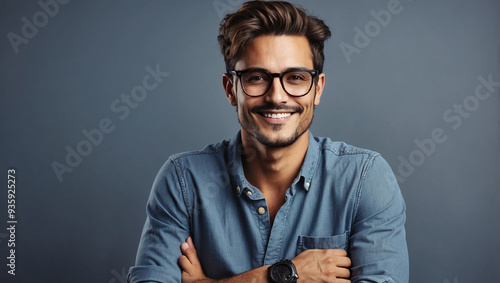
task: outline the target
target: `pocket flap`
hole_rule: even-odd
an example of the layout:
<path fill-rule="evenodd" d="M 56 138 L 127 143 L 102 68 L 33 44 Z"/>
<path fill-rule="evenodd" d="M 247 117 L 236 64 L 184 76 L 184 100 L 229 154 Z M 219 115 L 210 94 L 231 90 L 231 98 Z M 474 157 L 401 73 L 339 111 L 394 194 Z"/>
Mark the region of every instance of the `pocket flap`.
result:
<path fill-rule="evenodd" d="M 297 255 L 306 250 L 311 249 L 342 249 L 347 250 L 348 237 L 349 231 L 347 231 L 343 234 L 339 235 L 319 237 L 317 236 L 311 236 L 299 235 L 298 239 L 297 248 Z"/>

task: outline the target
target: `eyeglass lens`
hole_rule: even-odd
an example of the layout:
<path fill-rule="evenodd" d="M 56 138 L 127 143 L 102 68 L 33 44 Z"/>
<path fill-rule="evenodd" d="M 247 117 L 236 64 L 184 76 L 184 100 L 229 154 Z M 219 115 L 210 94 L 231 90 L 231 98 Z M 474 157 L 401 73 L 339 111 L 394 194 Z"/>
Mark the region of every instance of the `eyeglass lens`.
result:
<path fill-rule="evenodd" d="M 282 77 L 281 82 L 284 89 L 287 93 L 293 96 L 301 96 L 308 93 L 313 83 L 313 77 L 308 71 L 297 71 L 285 72 Z M 270 87 L 273 81 L 273 77 L 268 73 L 260 71 L 249 71 L 242 74 L 241 78 L 244 91 L 251 96 L 259 96 L 265 94 Z"/>

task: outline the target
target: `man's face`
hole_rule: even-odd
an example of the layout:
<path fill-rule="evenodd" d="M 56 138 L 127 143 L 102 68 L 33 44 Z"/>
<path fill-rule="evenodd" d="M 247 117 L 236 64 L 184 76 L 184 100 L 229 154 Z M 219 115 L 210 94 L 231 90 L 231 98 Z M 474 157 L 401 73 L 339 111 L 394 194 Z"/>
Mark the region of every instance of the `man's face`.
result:
<path fill-rule="evenodd" d="M 223 82 L 228 99 L 233 106 L 237 106 L 238 117 L 242 128 L 242 137 L 248 136 L 255 139 L 263 145 L 271 147 L 283 147 L 291 145 L 303 134 L 307 132 L 313 118 L 314 106 L 319 104 L 324 84 L 324 74 L 320 74 L 318 81 L 305 96 L 295 97 L 288 95 L 283 88 L 278 78 L 274 78 L 271 87 L 263 96 L 253 97 L 246 95 L 241 88 L 240 79 L 236 77 L 232 78 L 225 76 Z M 312 55 L 308 41 L 304 36 L 259 36 L 242 50 L 242 56 L 235 66 L 235 70 L 239 71 L 254 68 L 264 69 L 272 73 L 281 73 L 293 68 L 298 68 L 310 70 L 314 69 Z"/>

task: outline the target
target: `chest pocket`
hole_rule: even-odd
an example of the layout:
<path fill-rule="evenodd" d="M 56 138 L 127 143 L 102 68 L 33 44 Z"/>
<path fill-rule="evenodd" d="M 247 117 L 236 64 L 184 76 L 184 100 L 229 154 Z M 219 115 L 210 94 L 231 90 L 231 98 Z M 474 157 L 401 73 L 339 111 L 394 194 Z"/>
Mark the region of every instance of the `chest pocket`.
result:
<path fill-rule="evenodd" d="M 347 231 L 343 234 L 339 235 L 321 237 L 313 236 L 307 236 L 299 235 L 298 240 L 296 254 L 297 255 L 306 250 L 311 249 L 342 249 L 347 250 L 348 243 L 348 239 L 349 231 Z"/>

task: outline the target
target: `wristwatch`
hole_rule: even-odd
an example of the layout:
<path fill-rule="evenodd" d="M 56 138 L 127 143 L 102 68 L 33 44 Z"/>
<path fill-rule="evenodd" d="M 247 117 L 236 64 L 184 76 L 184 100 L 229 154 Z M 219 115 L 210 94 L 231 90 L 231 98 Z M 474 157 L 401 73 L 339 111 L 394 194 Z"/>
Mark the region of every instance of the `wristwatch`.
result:
<path fill-rule="evenodd" d="M 295 266 L 291 260 L 284 259 L 286 260 L 281 260 L 275 263 L 268 268 L 268 275 L 270 282 L 279 283 L 295 283 L 299 277 Z"/>

